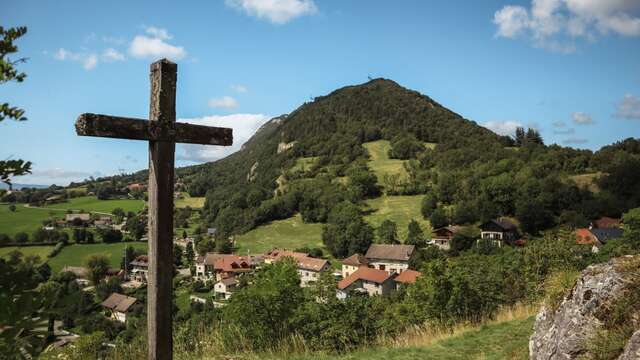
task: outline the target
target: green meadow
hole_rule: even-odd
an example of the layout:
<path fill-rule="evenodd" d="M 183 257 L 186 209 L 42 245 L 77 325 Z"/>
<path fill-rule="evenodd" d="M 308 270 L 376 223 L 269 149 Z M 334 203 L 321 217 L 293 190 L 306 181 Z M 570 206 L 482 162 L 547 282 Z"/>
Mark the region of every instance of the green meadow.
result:
<path fill-rule="evenodd" d="M 28 256 L 39 256 L 42 261 L 46 261 L 48 255 L 54 247 L 52 246 L 29 246 L 19 247 L 12 246 L 8 247 L 0 247 L 0 258 L 7 256 L 10 253 L 14 251 L 18 251 L 22 253 L 25 257 Z"/>
<path fill-rule="evenodd" d="M 77 210 L 75 211 L 82 210 L 89 212 L 106 213 L 111 213 L 116 208 L 121 208 L 126 212 L 132 211 L 133 212 L 137 212 L 143 209 L 145 203 L 141 200 L 124 199 L 106 200 L 100 200 L 93 196 L 84 196 L 70 199 L 66 202 L 58 203 L 49 205 L 45 207 L 50 209 Z"/>
<path fill-rule="evenodd" d="M 186 192 L 182 192 L 182 199 L 176 199 L 174 203 L 176 208 L 184 208 L 188 206 L 194 209 L 200 209 L 204 207 L 205 197 L 192 197 Z"/>
<path fill-rule="evenodd" d="M 253 253 L 263 253 L 275 247 L 281 248 L 294 249 L 306 246 L 311 247 L 323 247 L 322 240 L 322 224 L 307 224 L 303 222 L 301 216 L 299 214 L 287 219 L 274 221 L 268 224 L 263 225 L 235 238 L 239 253 L 244 254 L 248 252 Z"/>
<path fill-rule="evenodd" d="M 53 216 L 58 217 L 64 216 L 65 212 L 64 210 L 59 210 L 36 208 L 32 208 L 24 207 L 23 204 L 16 204 L 16 209 L 14 213 L 9 210 L 9 205 L 0 205 L 0 233 L 3 233 L 12 236 L 19 232 L 25 232 L 30 235 L 37 229 L 42 226 L 42 221 L 49 219 Z"/>
<path fill-rule="evenodd" d="M 428 221 L 423 219 L 420 211 L 423 195 L 414 195 L 410 196 L 383 196 L 373 199 L 365 200 L 366 206 L 364 210 L 368 214 L 363 218 L 376 230 L 384 220 L 389 220 L 393 221 L 397 224 L 398 234 L 402 240 L 405 238 L 407 233 L 407 227 L 412 218 L 419 222 L 424 232 L 428 235 L 431 231 L 431 227 Z"/>
<path fill-rule="evenodd" d="M 123 256 L 125 247 L 132 246 L 138 249 L 142 249 L 146 251 L 147 247 L 147 243 L 141 242 L 124 242 L 108 244 L 101 243 L 95 244 L 74 244 L 64 247 L 62 251 L 57 255 L 49 260 L 48 262 L 54 272 L 58 272 L 65 266 L 83 266 L 86 260 L 90 255 L 97 254 L 105 255 L 109 259 L 111 267 L 119 267 L 122 256 Z"/>
<path fill-rule="evenodd" d="M 370 156 L 369 166 L 378 178 L 378 183 L 381 183 L 385 175 L 392 175 L 399 174 L 402 179 L 407 178 L 407 173 L 404 167 L 404 160 L 392 159 L 389 158 L 388 153 L 391 148 L 390 142 L 387 140 L 380 140 L 362 144 L 367 150 Z"/>

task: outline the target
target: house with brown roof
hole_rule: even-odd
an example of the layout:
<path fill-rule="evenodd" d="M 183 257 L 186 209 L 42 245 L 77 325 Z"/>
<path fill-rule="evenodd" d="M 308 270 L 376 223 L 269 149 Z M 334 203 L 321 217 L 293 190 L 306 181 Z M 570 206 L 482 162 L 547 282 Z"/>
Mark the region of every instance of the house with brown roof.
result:
<path fill-rule="evenodd" d="M 139 255 L 134 261 L 130 262 L 131 271 L 130 269 L 131 279 L 142 282 L 146 283 L 147 279 L 149 263 L 148 255 Z"/>
<path fill-rule="evenodd" d="M 613 218 L 605 216 L 598 219 L 592 221 L 591 224 L 590 228 L 595 229 L 615 228 L 619 228 L 621 223 L 621 220 L 617 218 Z"/>
<path fill-rule="evenodd" d="M 112 293 L 106 300 L 101 303 L 101 306 L 109 313 L 109 317 L 117 321 L 125 323 L 126 321 L 127 314 L 133 305 L 137 302 L 136 298 L 117 293 Z"/>
<path fill-rule="evenodd" d="M 367 267 L 361 267 L 349 276 L 338 283 L 337 297 L 340 299 L 346 298 L 350 292 L 354 291 L 368 294 L 370 296 L 383 296 L 392 293 L 395 289 L 395 285 L 394 278 L 397 274 L 391 274 L 384 270 L 380 270 Z"/>
<path fill-rule="evenodd" d="M 388 272 L 390 274 L 397 273 L 401 273 L 409 268 L 409 262 L 415 251 L 415 245 L 400 245 L 378 244 L 372 244 L 365 255 L 369 263 L 370 267 Z"/>
<path fill-rule="evenodd" d="M 238 284 L 238 280 L 234 277 L 226 278 L 220 280 L 214 284 L 214 293 L 216 297 L 226 300 L 230 298 L 232 294 L 236 289 Z"/>
<path fill-rule="evenodd" d="M 91 220 L 91 215 L 88 213 L 73 213 L 69 214 L 66 214 L 65 220 L 68 226 L 69 225 L 84 225 L 88 224 Z"/>
<path fill-rule="evenodd" d="M 309 257 L 308 253 L 297 252 L 284 249 L 275 248 L 267 252 L 264 256 L 264 261 L 267 265 L 275 262 L 283 258 L 287 257 L 291 257 L 296 260 L 300 258 L 304 258 Z"/>
<path fill-rule="evenodd" d="M 349 277 L 353 273 L 359 268 L 363 266 L 368 267 L 369 263 L 368 259 L 364 256 L 356 253 L 346 259 L 342 260 L 342 266 L 341 273 L 343 279 Z"/>
<path fill-rule="evenodd" d="M 263 261 L 261 256 L 241 256 L 230 254 L 207 253 L 203 256 L 198 256 L 195 263 L 196 271 L 196 278 L 204 281 L 214 279 L 218 281 L 223 278 L 232 277 L 238 274 L 249 272 Z"/>
<path fill-rule="evenodd" d="M 300 275 L 301 283 L 300 282 L 301 287 L 306 287 L 315 282 L 319 279 L 321 273 L 330 269 L 330 264 L 327 260 L 309 257 L 301 257 L 297 259 L 297 267 L 299 275 Z"/>
<path fill-rule="evenodd" d="M 432 234 L 432 239 L 430 242 L 431 245 L 434 245 L 443 250 L 450 250 L 450 244 L 451 240 L 455 235 L 459 233 L 462 228 L 459 226 L 446 226 L 434 230 Z"/>
<path fill-rule="evenodd" d="M 517 239 L 518 235 L 517 227 L 514 223 L 507 219 L 493 219 L 480 225 L 481 233 L 480 239 L 491 240 L 495 245 L 500 247 L 505 243 L 510 245 L 514 244 Z"/>
<path fill-rule="evenodd" d="M 415 283 L 418 277 L 422 275 L 421 272 L 409 269 L 394 278 L 394 280 L 396 283 L 397 287 L 404 286 Z"/>
<path fill-rule="evenodd" d="M 594 245 L 597 241 L 597 240 L 593 235 L 590 230 L 591 229 L 583 228 L 579 228 L 575 230 L 576 242 L 577 244 L 588 245 Z"/>

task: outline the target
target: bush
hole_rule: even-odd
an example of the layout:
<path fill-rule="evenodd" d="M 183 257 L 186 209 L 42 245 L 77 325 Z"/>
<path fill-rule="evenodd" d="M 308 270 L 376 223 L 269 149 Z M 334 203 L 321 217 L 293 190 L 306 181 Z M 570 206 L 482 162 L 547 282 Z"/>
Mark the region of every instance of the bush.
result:
<path fill-rule="evenodd" d="M 49 258 L 55 257 L 63 248 L 66 244 L 63 242 L 58 242 L 50 252 L 47 256 Z"/>
<path fill-rule="evenodd" d="M 29 236 L 27 233 L 23 232 L 18 232 L 20 233 L 16 233 L 14 237 L 14 241 L 19 244 L 23 244 L 29 241 Z"/>

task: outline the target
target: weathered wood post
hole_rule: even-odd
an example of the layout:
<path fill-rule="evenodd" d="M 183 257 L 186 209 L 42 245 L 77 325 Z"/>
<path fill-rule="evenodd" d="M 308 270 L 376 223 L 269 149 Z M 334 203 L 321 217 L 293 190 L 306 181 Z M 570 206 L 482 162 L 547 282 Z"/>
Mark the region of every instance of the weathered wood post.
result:
<path fill-rule="evenodd" d="M 176 95 L 177 65 L 165 59 L 151 64 L 151 92 L 149 121 L 145 120 L 86 113 L 79 116 L 75 124 L 77 135 L 144 140 L 149 140 L 148 224 L 149 228 L 149 263 L 147 309 L 148 324 L 148 358 L 153 360 L 172 359 L 172 287 L 173 265 L 173 207 L 175 142 L 228 146 L 232 144 L 232 129 L 176 123 Z"/>

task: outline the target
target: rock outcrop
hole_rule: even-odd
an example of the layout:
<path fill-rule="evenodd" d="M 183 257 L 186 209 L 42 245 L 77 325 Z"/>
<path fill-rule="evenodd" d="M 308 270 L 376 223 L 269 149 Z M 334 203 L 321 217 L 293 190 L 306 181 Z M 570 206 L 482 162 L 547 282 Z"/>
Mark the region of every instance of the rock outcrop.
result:
<path fill-rule="evenodd" d="M 608 311 L 614 307 L 636 279 L 627 270 L 629 264 L 636 266 L 640 261 L 640 257 L 625 256 L 620 258 L 613 259 L 606 263 L 589 266 L 582 273 L 571 290 L 562 300 L 560 304 L 547 304 L 543 306 L 536 318 L 534 332 L 529 343 L 530 359 L 539 360 L 590 358 L 590 343 L 602 328 Z M 640 331 L 636 331 L 632 338 L 628 340 L 626 348 L 619 359 L 640 359 Z M 635 329 L 638 330 L 640 324 L 635 324 Z M 635 270 L 633 274 L 638 275 Z"/>

